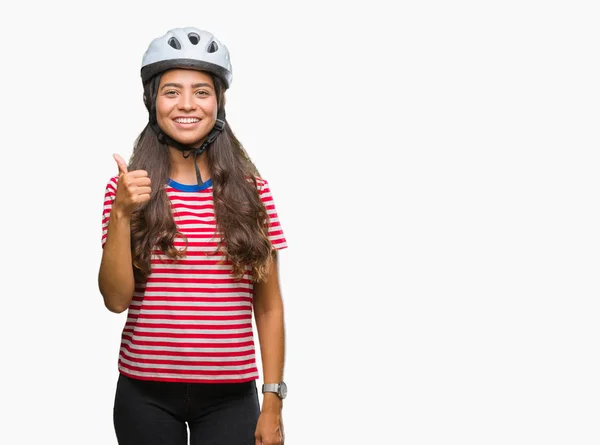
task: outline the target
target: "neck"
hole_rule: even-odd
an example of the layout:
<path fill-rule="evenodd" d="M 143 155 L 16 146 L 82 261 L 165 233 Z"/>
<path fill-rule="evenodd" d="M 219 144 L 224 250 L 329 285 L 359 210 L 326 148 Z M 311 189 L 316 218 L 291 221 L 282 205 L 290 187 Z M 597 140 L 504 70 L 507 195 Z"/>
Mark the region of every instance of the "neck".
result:
<path fill-rule="evenodd" d="M 170 178 L 177 182 L 184 184 L 197 184 L 194 162 L 194 156 L 192 152 L 186 159 L 183 155 L 183 152 L 178 149 L 169 146 L 170 168 Z M 205 182 L 211 177 L 208 162 L 207 152 L 205 151 L 199 156 L 195 158 L 202 177 L 202 181 Z M 185 152 L 187 155 L 189 152 Z"/>

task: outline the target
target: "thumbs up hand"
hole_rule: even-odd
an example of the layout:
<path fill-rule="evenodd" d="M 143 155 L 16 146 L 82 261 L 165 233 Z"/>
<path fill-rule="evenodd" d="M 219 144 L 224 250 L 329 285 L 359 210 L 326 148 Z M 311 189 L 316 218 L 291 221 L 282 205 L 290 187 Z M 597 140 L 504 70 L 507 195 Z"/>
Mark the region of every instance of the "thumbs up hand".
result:
<path fill-rule="evenodd" d="M 151 192 L 151 181 L 146 170 L 137 170 L 129 172 L 126 163 L 120 155 L 114 153 L 113 157 L 118 165 L 119 175 L 118 183 L 115 201 L 113 207 L 122 213 L 127 216 L 131 216 L 132 212 L 142 204 L 149 201 Z"/>

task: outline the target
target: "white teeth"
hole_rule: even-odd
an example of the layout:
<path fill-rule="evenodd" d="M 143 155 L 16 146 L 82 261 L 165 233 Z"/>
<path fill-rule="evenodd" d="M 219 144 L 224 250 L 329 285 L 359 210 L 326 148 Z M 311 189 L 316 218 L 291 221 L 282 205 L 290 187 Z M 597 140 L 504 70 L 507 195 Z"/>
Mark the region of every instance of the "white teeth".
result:
<path fill-rule="evenodd" d="M 195 118 L 178 118 L 174 120 L 179 123 L 194 123 L 199 122 L 199 119 Z"/>

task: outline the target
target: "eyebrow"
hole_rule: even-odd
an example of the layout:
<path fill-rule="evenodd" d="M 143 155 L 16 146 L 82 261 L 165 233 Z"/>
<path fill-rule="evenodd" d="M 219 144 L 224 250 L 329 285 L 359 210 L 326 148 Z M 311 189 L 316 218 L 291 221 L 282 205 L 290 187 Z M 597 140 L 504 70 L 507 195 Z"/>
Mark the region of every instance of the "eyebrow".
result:
<path fill-rule="evenodd" d="M 167 87 L 183 88 L 183 85 L 178 83 L 165 83 L 161 88 L 161 90 Z M 211 85 L 207 83 L 197 83 L 192 85 L 192 89 L 193 88 L 207 87 L 212 89 Z"/>

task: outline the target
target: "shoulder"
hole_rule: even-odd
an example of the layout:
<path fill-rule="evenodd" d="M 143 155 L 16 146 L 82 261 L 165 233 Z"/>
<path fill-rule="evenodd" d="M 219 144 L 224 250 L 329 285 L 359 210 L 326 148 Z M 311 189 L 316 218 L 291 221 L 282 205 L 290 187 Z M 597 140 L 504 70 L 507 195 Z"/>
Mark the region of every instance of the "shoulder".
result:
<path fill-rule="evenodd" d="M 115 193 L 118 181 L 118 175 L 116 176 L 114 176 L 109 179 L 106 184 L 106 193 Z"/>
<path fill-rule="evenodd" d="M 107 184 L 117 184 L 119 176 L 117 175 L 115 176 L 110 177 L 108 181 L 107 180 Z"/>
<path fill-rule="evenodd" d="M 262 193 L 264 191 L 269 189 L 269 185 L 267 180 L 261 177 L 255 175 L 254 177 L 255 179 L 258 191 Z"/>

